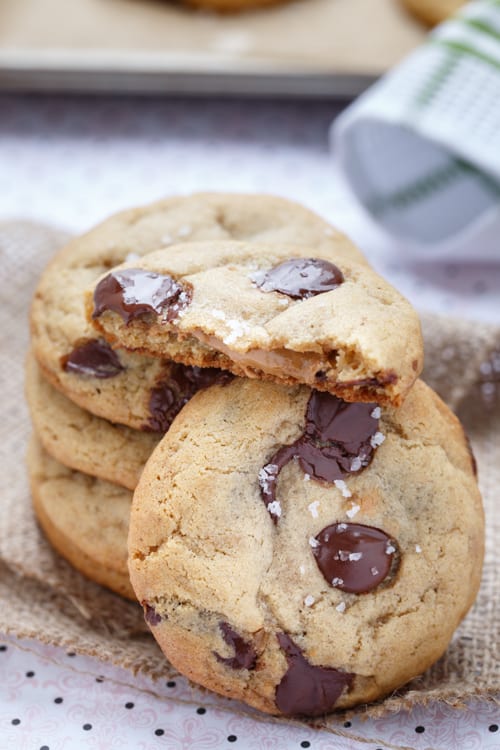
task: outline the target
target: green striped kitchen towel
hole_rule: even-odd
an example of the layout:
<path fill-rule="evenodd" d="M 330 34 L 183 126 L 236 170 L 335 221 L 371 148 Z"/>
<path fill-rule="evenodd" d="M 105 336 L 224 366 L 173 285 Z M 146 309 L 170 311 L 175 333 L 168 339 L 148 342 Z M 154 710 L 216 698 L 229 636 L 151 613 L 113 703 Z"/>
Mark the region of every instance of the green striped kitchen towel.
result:
<path fill-rule="evenodd" d="M 425 44 L 370 89 L 343 113 L 332 127 L 333 148 L 342 171 L 361 202 L 390 232 L 413 242 L 418 251 L 443 259 L 460 246 L 460 255 L 472 252 L 475 259 L 500 259 L 500 0 L 477 0 L 467 4 L 462 12 L 436 29 Z"/>

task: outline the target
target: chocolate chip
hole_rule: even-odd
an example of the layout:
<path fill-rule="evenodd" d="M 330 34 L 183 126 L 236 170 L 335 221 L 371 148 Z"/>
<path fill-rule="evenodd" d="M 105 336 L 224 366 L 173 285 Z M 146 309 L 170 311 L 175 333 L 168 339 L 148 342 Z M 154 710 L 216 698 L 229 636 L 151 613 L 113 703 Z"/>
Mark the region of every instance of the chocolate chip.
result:
<path fill-rule="evenodd" d="M 98 318 L 104 311 L 113 311 L 119 314 L 127 325 L 132 320 L 146 313 L 162 314 L 167 312 L 167 320 L 173 319 L 190 302 L 190 293 L 180 284 L 167 274 L 163 275 L 139 269 L 129 269 L 110 273 L 97 284 L 94 294 L 94 307 L 93 318 Z"/>
<path fill-rule="evenodd" d="M 293 445 L 281 447 L 259 473 L 259 480 L 262 498 L 275 522 L 280 514 L 280 507 L 276 497 L 276 486 L 279 473 L 290 460 L 297 458 L 303 471 L 317 480 L 329 482 L 344 478 L 348 474 L 359 472 L 369 464 L 372 458 L 374 449 L 372 439 L 378 430 L 378 419 L 372 416 L 377 404 L 349 403 L 328 393 L 312 391 L 306 410 L 306 424 L 304 434 Z"/>
<path fill-rule="evenodd" d="M 277 636 L 280 647 L 285 653 L 289 668 L 276 688 L 275 701 L 278 708 L 283 714 L 290 716 L 300 715 L 311 716 L 319 716 L 332 710 L 345 689 L 351 687 L 355 675 L 332 668 L 312 665 L 304 656 L 302 651 L 287 634 L 280 632 Z"/>
<path fill-rule="evenodd" d="M 387 577 L 391 569 L 397 547 L 394 541 L 382 530 L 365 525 L 348 523 L 336 523 L 325 528 L 315 537 L 317 545 L 311 548 L 317 564 L 326 581 L 334 587 L 349 593 L 360 594 L 372 591 Z"/>
<path fill-rule="evenodd" d="M 121 363 L 116 352 L 105 341 L 98 339 L 86 339 L 78 341 L 71 353 L 63 357 L 61 361 L 62 368 L 67 372 L 72 372 L 78 374 L 104 379 L 114 377 L 125 369 Z"/>
<path fill-rule="evenodd" d="M 161 623 L 162 617 L 156 612 L 155 608 L 146 602 L 143 602 L 142 604 L 144 611 L 144 617 L 147 623 L 151 626 L 156 626 Z"/>
<path fill-rule="evenodd" d="M 315 258 L 296 258 L 283 262 L 266 272 L 258 274 L 253 279 L 263 292 L 277 291 L 295 299 L 304 299 L 336 289 L 345 280 L 339 268 L 329 261 Z"/>
<path fill-rule="evenodd" d="M 151 416 L 144 428 L 145 430 L 164 433 L 168 430 L 173 420 L 184 404 L 187 400 L 181 400 L 175 390 L 168 383 L 163 383 L 151 390 L 149 405 Z"/>
<path fill-rule="evenodd" d="M 214 652 L 216 659 L 233 669 L 245 669 L 250 670 L 254 669 L 256 664 L 257 654 L 251 642 L 246 641 L 235 631 L 231 627 L 227 622 L 221 621 L 219 625 L 224 641 L 234 649 L 234 656 L 225 658 Z"/>
<path fill-rule="evenodd" d="M 143 429 L 147 431 L 166 432 L 169 428 L 173 420 L 182 408 L 192 397 L 197 391 L 215 384 L 224 385 L 231 381 L 234 376 L 230 373 L 214 368 L 202 368 L 174 363 L 170 367 L 168 377 L 160 382 L 151 392 L 149 406 L 151 416 Z"/>

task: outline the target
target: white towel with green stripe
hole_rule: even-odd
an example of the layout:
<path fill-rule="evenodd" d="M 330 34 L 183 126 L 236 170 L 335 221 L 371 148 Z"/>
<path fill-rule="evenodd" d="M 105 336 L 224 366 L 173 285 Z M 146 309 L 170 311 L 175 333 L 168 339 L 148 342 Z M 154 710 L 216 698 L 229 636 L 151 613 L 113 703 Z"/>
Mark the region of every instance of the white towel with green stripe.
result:
<path fill-rule="evenodd" d="M 333 148 L 341 168 L 356 195 L 373 216 L 392 233 L 412 243 L 419 253 L 445 259 L 459 247 L 461 256 L 472 252 L 475 259 L 500 259 L 500 0 L 477 0 L 466 5 L 462 12 L 436 29 L 425 44 L 364 94 L 339 117 L 332 127 Z"/>

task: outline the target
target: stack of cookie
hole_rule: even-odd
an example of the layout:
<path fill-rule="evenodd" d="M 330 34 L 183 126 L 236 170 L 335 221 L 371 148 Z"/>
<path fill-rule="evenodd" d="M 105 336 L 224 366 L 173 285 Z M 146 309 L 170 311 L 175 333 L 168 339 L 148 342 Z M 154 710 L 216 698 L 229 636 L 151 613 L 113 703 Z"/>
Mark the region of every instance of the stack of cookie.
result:
<path fill-rule="evenodd" d="M 422 367 L 422 344 L 418 319 L 408 302 L 373 271 L 356 248 L 330 226 L 300 206 L 272 197 L 201 195 L 167 201 L 114 217 L 64 249 L 46 270 L 33 301 L 33 357 L 28 366 L 28 395 L 39 442 L 32 447 L 30 462 L 35 511 L 52 544 L 87 576 L 132 597 L 126 570 L 126 537 L 133 489 L 129 539 L 129 575 L 152 632 L 172 664 L 195 682 L 273 714 L 313 716 L 381 697 L 426 669 L 441 655 L 478 590 L 483 550 L 483 518 L 471 454 L 459 422 L 429 388 L 417 379 Z"/>
<path fill-rule="evenodd" d="M 26 390 L 35 430 L 28 461 L 35 512 L 53 547 L 85 575 L 125 596 L 135 599 L 127 569 L 127 533 L 132 493 L 147 458 L 176 415 L 197 388 L 221 377 L 219 372 L 207 371 L 111 348 L 85 320 L 84 299 L 85 288 L 112 266 L 164 247 L 189 241 L 241 239 L 247 241 L 289 242 L 293 239 L 318 246 L 334 244 L 334 230 L 317 216 L 292 202 L 270 197 L 201 194 L 188 197 L 173 198 L 114 216 L 61 250 L 42 275 L 33 302 L 31 316 L 32 351 L 28 357 Z"/>

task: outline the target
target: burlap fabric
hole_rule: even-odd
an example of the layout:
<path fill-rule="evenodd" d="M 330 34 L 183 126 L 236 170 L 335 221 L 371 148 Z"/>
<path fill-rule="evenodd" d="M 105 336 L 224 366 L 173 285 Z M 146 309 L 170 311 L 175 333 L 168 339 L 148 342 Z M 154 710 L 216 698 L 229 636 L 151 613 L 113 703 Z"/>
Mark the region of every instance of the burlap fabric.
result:
<path fill-rule="evenodd" d="M 60 559 L 44 540 L 33 517 L 24 462 L 30 426 L 23 394 L 23 363 L 28 344 L 28 310 L 36 281 L 49 256 L 66 240 L 63 233 L 38 225 L 11 223 L 0 225 L 0 330 L 2 413 L 0 424 L 0 462 L 3 485 L 2 512 L 0 516 L 0 632 L 36 639 L 99 658 L 155 678 L 174 674 L 147 631 L 140 608 L 85 580 Z M 500 696 L 500 575 L 498 564 L 500 545 L 500 513 L 494 506 L 500 504 L 500 393 L 496 396 L 493 381 L 499 378 L 488 364 L 494 351 L 500 352 L 500 328 L 431 316 L 424 316 L 424 333 L 427 344 L 425 378 L 460 415 L 467 428 L 477 459 L 487 518 L 487 549 L 482 587 L 476 605 L 461 626 L 444 658 L 424 675 L 378 705 L 356 710 L 373 716 L 435 699 L 457 704 L 476 694 L 496 701 Z M 326 723 L 333 728 L 337 720 L 334 716 Z"/>

